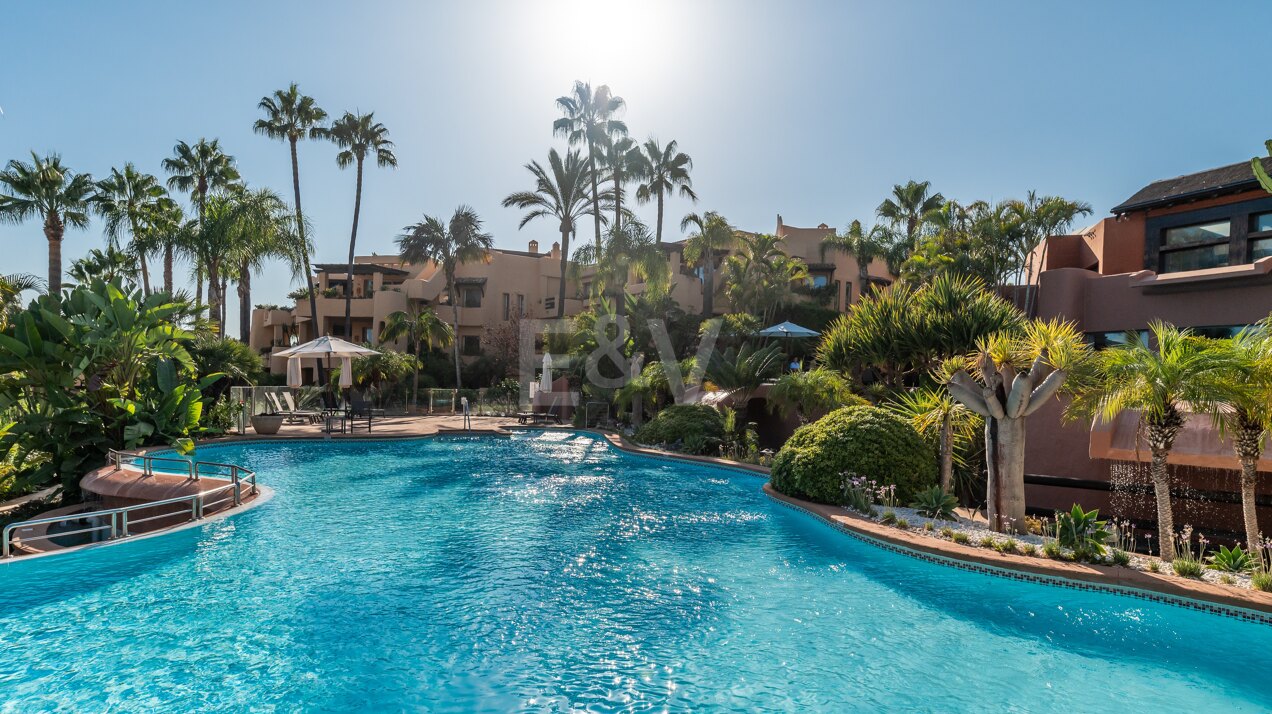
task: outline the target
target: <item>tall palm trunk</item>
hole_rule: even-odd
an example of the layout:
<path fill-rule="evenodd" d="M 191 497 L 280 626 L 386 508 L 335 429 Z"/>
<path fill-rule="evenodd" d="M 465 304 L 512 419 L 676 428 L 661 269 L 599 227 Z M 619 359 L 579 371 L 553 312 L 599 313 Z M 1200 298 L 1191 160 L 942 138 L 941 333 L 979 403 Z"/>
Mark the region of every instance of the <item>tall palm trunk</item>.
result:
<path fill-rule="evenodd" d="M 419 353 L 420 355 L 419 343 L 417 339 L 412 339 L 411 342 L 412 355 L 416 357 L 417 360 L 414 366 L 413 373 L 412 398 L 412 412 L 415 412 L 418 408 L 419 363 Z"/>
<path fill-rule="evenodd" d="M 1148 423 L 1146 433 L 1151 451 L 1151 461 L 1150 472 L 1154 487 L 1156 504 L 1159 547 L 1159 554 L 1163 561 L 1170 562 L 1175 558 L 1173 516 L 1171 496 L 1171 482 L 1167 459 L 1176 436 L 1183 426 L 1183 418 L 1173 411 L 1169 416 L 1157 423 Z"/>
<path fill-rule="evenodd" d="M 316 299 L 316 292 L 313 285 L 312 272 L 306 237 L 306 230 L 301 203 L 301 195 L 299 179 L 297 143 L 296 138 L 289 136 L 290 151 L 292 168 L 294 196 L 298 236 L 300 240 L 306 286 L 311 314 L 311 322 L 314 340 L 319 336 L 318 331 L 322 324 L 318 311 Z M 320 383 L 325 383 L 324 369 L 319 359 L 318 370 L 318 378 Z"/>
<path fill-rule="evenodd" d="M 138 257 L 139 259 L 141 273 L 143 286 L 143 295 L 148 296 L 151 294 L 150 281 L 147 258 L 144 252 L 140 252 Z"/>
<path fill-rule="evenodd" d="M 601 234 L 598 178 L 596 169 L 595 150 L 595 146 L 590 136 L 588 140 L 589 156 L 589 167 L 591 176 L 592 196 L 593 199 L 592 212 L 594 218 L 595 232 L 595 246 L 597 255 L 600 255 L 602 251 Z"/>
<path fill-rule="evenodd" d="M 250 267 L 247 261 L 243 261 L 240 266 L 240 275 L 237 287 L 237 291 L 239 303 L 239 324 L 240 341 L 247 345 L 250 341 L 251 313 L 251 274 Z"/>
<path fill-rule="evenodd" d="M 662 234 L 664 215 L 664 195 L 660 190 L 657 194 L 657 213 L 656 236 L 656 243 L 661 245 L 662 241 Z"/>
<path fill-rule="evenodd" d="M 566 293 L 566 281 L 568 265 L 569 242 L 572 229 L 572 224 L 568 227 L 563 225 L 561 229 L 561 246 L 560 275 L 556 313 L 557 319 L 562 319 L 564 316 Z"/>
<path fill-rule="evenodd" d="M 56 211 L 50 211 L 46 217 L 44 230 L 48 244 L 48 295 L 58 295 L 61 291 L 61 277 L 62 269 L 61 244 L 64 232 L 64 226 L 60 217 Z"/>
<path fill-rule="evenodd" d="M 615 172 L 614 180 L 615 192 L 615 218 L 614 229 L 617 230 L 621 227 L 621 181 L 618 173 Z"/>
<path fill-rule="evenodd" d="M 942 490 L 946 493 L 951 493 L 953 486 L 953 436 L 952 411 L 948 410 L 943 414 L 940 432 L 940 483 Z"/>
<path fill-rule="evenodd" d="M 213 256 L 208 259 L 208 302 L 210 317 L 215 321 L 220 334 L 224 334 L 224 328 L 220 306 L 221 299 L 220 292 L 220 258 Z"/>
<path fill-rule="evenodd" d="M 859 256 L 857 259 L 858 265 L 858 300 L 867 296 L 867 289 L 870 284 L 868 270 L 868 262 L 863 265 L 862 260 Z M 847 298 L 850 303 L 851 294 Z"/>
<path fill-rule="evenodd" d="M 354 283 L 353 270 L 355 255 L 356 241 L 360 212 L 360 204 L 363 182 L 363 157 L 358 157 L 357 161 L 355 207 L 349 247 L 345 295 L 345 340 L 352 340 L 351 305 Z"/>
<path fill-rule="evenodd" d="M 1242 510 L 1248 550 L 1253 554 L 1260 550 L 1260 530 L 1258 526 L 1256 503 L 1256 494 L 1258 481 L 1257 466 L 1263 451 L 1263 447 L 1267 432 L 1255 420 L 1248 418 L 1248 414 L 1239 411 L 1237 415 L 1238 425 L 1233 437 L 1235 450 L 1241 465 L 1241 482 Z"/>
<path fill-rule="evenodd" d="M 169 241 L 164 247 L 163 271 L 164 291 L 171 297 L 173 290 L 174 247 Z"/>
<path fill-rule="evenodd" d="M 448 272 L 447 276 L 448 290 L 448 295 L 452 306 L 453 318 L 453 357 L 456 381 L 456 389 L 462 389 L 459 348 L 460 339 L 459 332 L 459 309 L 456 294 L 454 288 L 454 275 Z"/>
<path fill-rule="evenodd" d="M 221 278 L 219 295 L 221 296 L 220 311 L 220 321 L 223 333 L 228 316 L 228 277 L 223 275 Z"/>
<path fill-rule="evenodd" d="M 704 273 L 703 296 L 703 315 L 709 318 L 713 316 L 714 312 L 714 262 L 712 249 L 708 246 L 704 252 Z"/>

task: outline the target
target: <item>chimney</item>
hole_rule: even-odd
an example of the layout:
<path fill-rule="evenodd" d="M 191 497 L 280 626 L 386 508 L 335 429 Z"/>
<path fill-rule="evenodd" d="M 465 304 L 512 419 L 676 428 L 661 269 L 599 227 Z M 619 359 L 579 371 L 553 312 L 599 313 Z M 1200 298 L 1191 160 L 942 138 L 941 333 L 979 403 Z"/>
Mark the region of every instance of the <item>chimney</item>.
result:
<path fill-rule="evenodd" d="M 818 229 L 823 230 L 829 229 L 829 227 L 826 223 L 822 223 L 818 225 Z"/>
<path fill-rule="evenodd" d="M 560 242 L 553 242 L 552 247 L 550 255 L 555 258 L 559 258 L 560 254 Z"/>
<path fill-rule="evenodd" d="M 538 253 L 539 245 L 538 241 L 531 239 L 528 244 L 529 252 L 536 254 Z"/>

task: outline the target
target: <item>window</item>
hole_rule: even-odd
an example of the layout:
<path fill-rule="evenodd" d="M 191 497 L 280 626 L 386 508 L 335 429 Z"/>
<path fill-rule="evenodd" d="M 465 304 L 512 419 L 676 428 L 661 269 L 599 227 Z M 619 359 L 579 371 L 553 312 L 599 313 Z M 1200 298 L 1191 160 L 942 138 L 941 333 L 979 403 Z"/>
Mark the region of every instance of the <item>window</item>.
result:
<path fill-rule="evenodd" d="M 476 335 L 463 335 L 461 346 L 462 351 L 465 356 L 474 356 L 479 355 L 481 351 L 480 336 Z"/>
<path fill-rule="evenodd" d="M 1160 264 L 1161 272 L 1166 273 L 1206 269 L 1225 266 L 1229 264 L 1229 241 L 1231 233 L 1231 220 L 1226 220 L 1168 228 L 1164 231 Z"/>
<path fill-rule="evenodd" d="M 1138 330 L 1134 331 L 1122 331 L 1108 332 L 1086 333 L 1086 340 L 1097 350 L 1103 349 L 1114 346 L 1129 344 L 1135 335 L 1143 337 L 1147 335 L 1147 331 L 1143 330 Z"/>
<path fill-rule="evenodd" d="M 522 294 L 517 294 L 517 315 L 520 317 L 525 316 L 525 296 Z"/>
<path fill-rule="evenodd" d="M 509 293 L 502 293 L 502 319 L 506 321 L 510 319 L 510 312 L 511 308 L 510 295 Z"/>
<path fill-rule="evenodd" d="M 1208 223 L 1167 229 L 1165 235 L 1165 247 L 1179 247 L 1202 243 L 1211 243 L 1220 241 L 1227 242 L 1230 236 L 1231 223 L 1227 220 Z"/>
<path fill-rule="evenodd" d="M 481 303 L 482 293 L 480 288 L 470 288 L 462 289 L 462 297 L 461 306 L 467 308 L 477 308 L 481 307 Z"/>
<path fill-rule="evenodd" d="M 363 328 L 361 332 L 362 336 L 362 343 L 372 343 L 372 326 L 368 326 Z"/>
<path fill-rule="evenodd" d="M 1272 256 L 1272 212 L 1252 215 L 1249 236 L 1249 249 L 1250 255 L 1249 260 L 1253 262 L 1266 257 Z"/>
<path fill-rule="evenodd" d="M 548 297 L 544 299 L 544 309 L 547 311 L 555 311 L 556 307 L 556 297 Z"/>
<path fill-rule="evenodd" d="M 816 288 L 821 288 L 827 286 L 829 283 L 829 276 L 825 274 L 816 274 L 811 276 L 811 287 Z"/>

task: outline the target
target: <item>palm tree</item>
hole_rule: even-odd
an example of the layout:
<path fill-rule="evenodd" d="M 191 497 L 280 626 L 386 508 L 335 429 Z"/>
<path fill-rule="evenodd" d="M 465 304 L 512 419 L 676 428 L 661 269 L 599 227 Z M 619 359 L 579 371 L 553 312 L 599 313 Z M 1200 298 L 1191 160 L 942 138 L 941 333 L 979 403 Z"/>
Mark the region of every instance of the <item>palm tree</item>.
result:
<path fill-rule="evenodd" d="M 48 290 L 51 295 L 58 295 L 61 289 L 62 269 L 61 245 L 66 227 L 86 228 L 88 224 L 88 203 L 93 191 L 92 177 L 88 174 L 74 173 L 63 165 L 59 155 L 51 154 L 41 157 L 32 152 L 32 163 L 27 163 L 13 159 L 0 174 L 0 185 L 5 191 L 0 194 L 0 222 L 19 224 L 34 217 L 43 220 L 45 238 L 48 243 Z"/>
<path fill-rule="evenodd" d="M 854 258 L 858 267 L 858 302 L 870 293 L 869 265 L 875 260 L 888 258 L 893 245 L 892 234 L 886 227 L 877 225 L 865 230 L 860 221 L 854 220 L 845 233 L 837 232 L 825 238 L 820 245 L 820 253 L 823 259 L 828 252 L 835 251 L 842 252 Z"/>
<path fill-rule="evenodd" d="M 175 205 L 155 176 L 139 172 L 132 163 L 127 163 L 122 170 L 112 169 L 109 177 L 96 183 L 96 195 L 90 200 L 95 212 L 106 220 L 105 230 L 112 248 L 119 247 L 121 236 L 126 230 L 131 238 L 127 249 L 135 255 L 140 266 L 144 294 L 149 295 L 151 290 L 147 256 L 156 246 L 157 233 L 153 229 L 162 219 L 162 213 Z"/>
<path fill-rule="evenodd" d="M 1080 391 L 1069 410 L 1076 416 L 1092 415 L 1110 422 L 1125 410 L 1135 410 L 1151 452 L 1151 472 L 1156 499 L 1160 555 L 1163 560 L 1172 561 L 1175 555 L 1170 471 L 1167 462 L 1177 436 L 1184 426 L 1187 412 L 1217 416 L 1236 366 L 1229 351 L 1214 348 L 1210 341 L 1160 321 L 1148 325 L 1156 350 L 1142 334 L 1132 334 L 1126 344 L 1106 349 L 1098 354 L 1097 379 L 1091 387 Z"/>
<path fill-rule="evenodd" d="M 519 224 L 519 230 L 535 218 L 548 217 L 556 219 L 561 234 L 560 279 L 556 309 L 558 319 L 564 317 L 568 260 L 571 235 L 576 231 L 577 223 L 584 215 L 600 215 L 597 202 L 587 194 L 587 185 L 593 173 L 578 151 L 568 151 L 563 161 L 556 149 L 551 149 L 548 158 L 549 172 L 535 160 L 525 166 L 535 179 L 535 188 L 530 191 L 515 192 L 503 199 L 502 206 L 529 209 Z"/>
<path fill-rule="evenodd" d="M 591 84 L 576 80 L 571 95 L 559 97 L 555 103 L 564 115 L 553 123 L 553 135 L 566 137 L 570 146 L 586 144 L 588 153 L 588 164 L 593 204 L 599 206 L 601 202 L 597 159 L 598 147 L 614 136 L 623 136 L 627 134 L 625 122 L 612 118 L 625 107 L 624 99 L 612 95 L 610 88 L 602 84 L 593 91 Z M 601 217 L 599 210 L 593 213 L 595 226 L 595 244 L 597 251 L 601 252 Z"/>
<path fill-rule="evenodd" d="M 730 347 L 722 353 L 713 351 L 705 371 L 707 378 L 721 389 L 732 393 L 735 408 L 745 411 L 752 395 L 766 380 L 778 376 L 784 362 L 782 351 L 778 345 L 756 346 L 743 344 L 740 348 Z"/>
<path fill-rule="evenodd" d="M 1024 484 L 1024 460 L 1027 417 L 1036 412 L 1072 378 L 1074 384 L 1081 384 L 1090 349 L 1071 323 L 1057 321 L 1028 323 L 1023 334 L 998 333 L 979 342 L 977 352 L 967 358 L 968 368 L 958 369 L 945 383 L 950 394 L 969 409 L 986 418 L 987 503 L 990 526 L 997 531 L 1015 532 L 1024 527 L 1025 511 Z M 968 367 L 976 372 L 975 379 L 970 375 Z"/>
<path fill-rule="evenodd" d="M 854 393 L 851 382 L 834 370 L 819 367 L 814 369 L 789 372 L 779 377 L 767 395 L 768 409 L 787 417 L 795 413 L 801 426 L 841 407 L 856 404 L 867 404 L 866 400 Z"/>
<path fill-rule="evenodd" d="M 419 357 L 422 349 L 432 349 L 435 345 L 441 349 L 454 343 L 454 330 L 439 318 L 431 308 L 425 307 L 419 310 L 405 311 L 396 311 L 388 315 L 384 327 L 380 333 L 379 339 L 382 344 L 405 338 L 412 355 Z M 417 362 L 413 377 L 412 394 L 412 407 L 418 407 L 419 362 Z"/>
<path fill-rule="evenodd" d="M 943 204 L 946 199 L 939 193 L 931 194 L 929 181 L 917 182 L 911 180 L 903 185 L 894 185 L 891 196 L 883 201 L 876 210 L 878 217 L 888 221 L 893 227 L 904 230 L 906 251 L 912 251 L 926 223 L 930 221 L 933 215 Z"/>
<path fill-rule="evenodd" d="M 697 231 L 690 235 L 685 243 L 682 255 L 686 263 L 692 264 L 701 262 L 703 266 L 703 315 L 709 317 L 714 313 L 713 301 L 715 290 L 714 282 L 715 258 L 716 253 L 729 247 L 734 240 L 736 231 L 723 216 L 712 210 L 702 214 L 692 213 L 685 216 L 680 223 L 682 231 L 694 227 Z"/>
<path fill-rule="evenodd" d="M 304 278 L 310 305 L 311 323 L 316 330 L 323 324 L 317 310 L 316 292 L 313 288 L 313 282 L 305 223 L 302 210 L 297 145 L 300 140 L 327 138 L 328 130 L 322 125 L 328 116 L 316 103 L 312 97 L 299 93 L 297 83 L 291 83 L 287 90 L 275 90 L 272 96 L 264 96 L 257 105 L 265 114 L 265 118 L 256 120 L 253 127 L 255 132 L 273 139 L 286 140 L 289 144 L 292 172 L 295 212 L 295 223 L 299 246 L 306 247 L 299 256 L 303 262 Z M 320 363 L 319 382 L 324 382 Z"/>
<path fill-rule="evenodd" d="M 5 275 L 0 275 L 0 331 L 6 329 L 13 313 L 19 311 L 21 293 L 28 290 L 43 290 L 44 282 L 36 276 L 22 273 Z"/>
<path fill-rule="evenodd" d="M 170 296 L 174 295 L 174 282 L 173 278 L 174 264 L 177 252 L 184 249 L 181 241 L 184 235 L 184 227 L 187 221 L 183 209 L 174 200 L 158 206 L 150 213 L 146 230 L 147 240 L 155 250 L 163 250 L 163 291 Z"/>
<path fill-rule="evenodd" d="M 356 184 L 355 203 L 349 248 L 345 295 L 345 339 L 352 339 L 351 303 L 353 292 L 353 269 L 362 195 L 364 162 L 368 154 L 373 154 L 378 167 L 397 167 L 397 160 L 393 150 L 393 142 L 389 140 L 387 128 L 383 124 L 374 121 L 373 112 L 359 115 L 347 112 L 327 131 L 327 136 L 341 148 L 336 160 L 340 169 L 356 164 Z"/>
<path fill-rule="evenodd" d="M 660 147 L 656 139 L 650 138 L 642 146 L 644 156 L 640 164 L 640 170 L 637 176 L 641 183 L 637 187 L 636 198 L 639 203 L 643 204 L 657 198 L 656 243 L 661 244 L 663 224 L 665 198 L 678 190 L 681 197 L 696 203 L 698 198 L 692 188 L 692 183 L 689 173 L 692 169 L 692 160 L 687 154 L 678 151 L 677 141 L 672 140 L 664 147 Z"/>
<path fill-rule="evenodd" d="M 448 295 L 453 314 L 453 354 L 457 388 L 462 388 L 460 366 L 458 336 L 459 306 L 455 288 L 457 267 L 465 263 L 483 259 L 494 245 L 492 235 L 481 232 L 482 222 L 471 207 L 460 205 L 447 224 L 437 218 L 425 216 L 423 221 L 406 227 L 397 242 L 402 259 L 408 263 L 434 262 L 441 268 L 446 279 Z"/>
<path fill-rule="evenodd" d="M 575 265 L 594 265 L 596 269 L 592 282 L 595 293 L 598 297 L 614 295 L 616 314 L 624 314 L 626 308 L 625 287 L 632 278 L 646 284 L 646 293 L 652 296 L 664 295 L 669 288 L 670 272 L 666 257 L 658 247 L 647 226 L 636 220 L 630 220 L 620 228 L 611 227 L 606 233 L 605 241 L 599 254 L 592 245 L 584 245 L 576 250 L 574 256 Z"/>
<path fill-rule="evenodd" d="M 91 249 L 83 258 L 73 261 L 66 275 L 77 285 L 89 285 L 95 280 L 110 282 L 120 279 L 129 285 L 135 285 L 134 275 L 137 271 L 137 256 L 108 245 L 105 250 Z"/>
<path fill-rule="evenodd" d="M 250 341 L 251 311 L 251 281 L 253 273 L 260 270 L 268 259 L 280 258 L 288 262 L 294 276 L 309 278 L 308 265 L 305 259 L 311 247 L 303 241 L 295 229 L 294 218 L 286 208 L 285 202 L 269 188 L 244 193 L 236 198 L 238 219 L 226 250 L 225 259 L 236 282 L 239 305 L 239 340 L 245 343 Z"/>
<path fill-rule="evenodd" d="M 1016 259 L 1014 267 L 1018 281 L 1022 276 L 1026 285 L 1032 285 L 1035 261 L 1034 252 L 1041 243 L 1042 250 L 1038 257 L 1038 271 L 1044 268 L 1047 244 L 1043 242 L 1049 236 L 1065 233 L 1077 218 L 1092 214 L 1092 207 L 1085 202 L 1068 200 L 1057 196 L 1038 196 L 1036 192 L 1030 190 L 1025 201 L 1013 201 L 1007 202 L 1018 223 L 1018 243 L 1015 247 Z M 1035 290 L 1031 288 L 1026 291 L 1024 309 L 1027 316 L 1031 314 Z"/>
<path fill-rule="evenodd" d="M 215 139 L 210 142 L 202 137 L 192 146 L 183 140 L 174 147 L 174 156 L 163 160 L 162 167 L 171 175 L 167 181 L 169 189 L 188 192 L 196 206 L 198 223 L 201 227 L 205 217 L 207 200 L 210 193 L 227 190 L 241 180 L 233 157 L 224 153 L 219 146 L 219 140 Z M 201 302 L 203 269 L 207 268 L 209 272 L 208 305 L 211 316 L 219 315 L 220 290 L 219 275 L 210 271 L 212 267 L 196 264 L 196 302 Z"/>
<path fill-rule="evenodd" d="M 1266 319 L 1257 327 L 1244 329 L 1232 338 L 1218 342 L 1214 348 L 1226 353 L 1232 369 L 1226 392 L 1223 396 L 1220 426 L 1230 434 L 1235 454 L 1241 466 L 1241 486 L 1243 517 L 1249 552 L 1256 552 L 1261 548 L 1255 498 L 1258 481 L 1258 466 L 1272 423 L 1272 333 L 1272 319 Z"/>
<path fill-rule="evenodd" d="M 968 449 L 977 437 L 978 430 L 983 426 L 983 419 L 951 395 L 948 390 L 939 387 L 923 386 L 916 389 L 898 391 L 885 406 L 895 413 L 911 422 L 917 432 L 926 438 L 936 435 L 940 471 L 940 485 L 947 494 L 954 491 L 954 467 L 958 454 Z M 944 383 L 955 373 L 961 365 L 958 359 L 945 360 L 932 374 L 939 382 Z"/>
<path fill-rule="evenodd" d="M 749 234 L 739 233 L 738 238 L 738 250 L 727 258 L 724 264 L 725 278 L 725 295 L 729 298 L 733 312 L 744 312 L 758 315 L 764 323 L 768 323 L 779 306 L 791 301 L 794 295 L 793 286 L 807 282 L 809 275 L 806 265 L 802 259 L 790 256 L 782 250 L 782 239 L 770 234 Z"/>
<path fill-rule="evenodd" d="M 611 229 L 621 228 L 622 223 L 622 202 L 623 192 L 622 185 L 627 179 L 640 174 L 642 167 L 643 156 L 635 142 L 626 136 L 607 136 L 602 146 L 601 163 L 609 172 L 609 176 L 613 182 L 613 196 L 614 222 Z"/>

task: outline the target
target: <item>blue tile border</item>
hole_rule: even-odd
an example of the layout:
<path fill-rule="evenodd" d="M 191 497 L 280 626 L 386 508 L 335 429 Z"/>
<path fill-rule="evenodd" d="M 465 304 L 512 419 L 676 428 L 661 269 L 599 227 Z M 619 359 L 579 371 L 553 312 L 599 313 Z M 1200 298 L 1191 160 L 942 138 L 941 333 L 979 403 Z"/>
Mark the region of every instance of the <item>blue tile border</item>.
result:
<path fill-rule="evenodd" d="M 791 503 L 766 492 L 766 496 L 775 503 L 810 516 L 823 524 L 858 540 L 894 553 L 936 564 L 991 576 L 1052 586 L 1061 588 L 1099 592 L 1130 597 L 1139 599 L 1266 625 L 1272 625 L 1272 615 L 1251 610 L 1128 587 L 1108 584 L 1098 584 L 1055 576 L 1049 576 L 980 564 L 918 551 L 866 535 L 842 524 L 826 518 L 797 504 Z"/>

